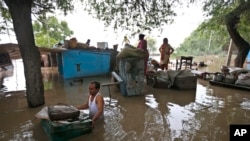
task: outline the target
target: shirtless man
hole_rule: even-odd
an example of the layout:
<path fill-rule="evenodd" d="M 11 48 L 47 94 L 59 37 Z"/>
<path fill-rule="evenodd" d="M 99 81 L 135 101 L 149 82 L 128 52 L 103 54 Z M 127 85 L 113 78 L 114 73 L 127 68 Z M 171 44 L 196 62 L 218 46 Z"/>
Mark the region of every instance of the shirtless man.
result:
<path fill-rule="evenodd" d="M 104 117 L 104 101 L 103 96 L 99 93 L 100 87 L 100 83 L 95 81 L 94 81 L 89 84 L 89 95 L 88 99 L 86 103 L 78 106 L 76 107 L 80 110 L 87 109 L 89 109 L 89 115 L 92 120 L 92 125 L 94 128 L 95 122 L 99 119 L 100 119 Z"/>

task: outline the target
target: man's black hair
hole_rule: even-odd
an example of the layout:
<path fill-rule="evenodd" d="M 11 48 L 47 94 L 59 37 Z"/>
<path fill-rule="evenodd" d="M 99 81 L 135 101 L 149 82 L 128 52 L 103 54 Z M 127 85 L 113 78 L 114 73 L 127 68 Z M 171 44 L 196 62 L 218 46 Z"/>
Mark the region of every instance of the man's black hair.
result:
<path fill-rule="evenodd" d="M 94 84 L 96 89 L 100 89 L 100 82 L 94 81 L 90 83 L 93 84 Z"/>

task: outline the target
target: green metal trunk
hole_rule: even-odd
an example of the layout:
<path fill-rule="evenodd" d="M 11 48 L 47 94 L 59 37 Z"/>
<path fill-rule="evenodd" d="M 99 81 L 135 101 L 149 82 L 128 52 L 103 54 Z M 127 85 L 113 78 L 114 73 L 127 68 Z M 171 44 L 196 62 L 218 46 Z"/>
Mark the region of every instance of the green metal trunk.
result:
<path fill-rule="evenodd" d="M 41 119 L 41 124 L 45 131 L 50 141 L 66 141 L 75 137 L 86 134 L 91 133 L 92 129 L 92 123 L 91 119 L 89 119 L 88 115 L 81 116 L 80 114 L 79 120 L 73 121 L 72 122 L 66 121 L 52 121 L 44 119 Z"/>

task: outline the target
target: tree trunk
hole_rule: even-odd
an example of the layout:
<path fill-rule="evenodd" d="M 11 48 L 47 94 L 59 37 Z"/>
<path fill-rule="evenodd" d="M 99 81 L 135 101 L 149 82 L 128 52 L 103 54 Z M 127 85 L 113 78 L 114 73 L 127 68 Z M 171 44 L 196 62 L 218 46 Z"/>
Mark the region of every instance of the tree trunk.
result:
<path fill-rule="evenodd" d="M 26 88 L 27 102 L 29 107 L 36 107 L 40 106 L 44 104 L 44 87 L 42 79 L 41 66 L 40 61 L 41 63 L 40 53 L 38 49 L 35 45 L 31 19 L 31 8 L 33 1 L 31 0 L 4 0 L 7 5 L 11 14 L 13 22 L 14 29 L 17 39 L 21 54 L 23 60 L 25 77 L 26 81 Z"/>
<path fill-rule="evenodd" d="M 250 9 L 250 2 L 246 1 L 248 2 L 243 2 L 239 4 L 239 6 L 234 9 L 234 10 L 227 14 L 226 19 L 226 24 L 228 32 L 236 46 L 238 50 L 237 56 L 234 63 L 235 67 L 240 67 L 242 68 L 244 64 L 246 58 L 250 48 L 250 44 L 241 36 L 237 30 L 237 25 L 240 21 L 240 15 L 244 13 L 245 11 Z"/>
<path fill-rule="evenodd" d="M 242 46 L 239 50 L 238 48 L 238 52 L 236 57 L 234 61 L 236 61 L 234 63 L 235 67 L 239 67 L 243 68 L 243 66 L 245 62 L 245 60 L 248 54 L 249 50 L 250 47 L 248 46 Z"/>

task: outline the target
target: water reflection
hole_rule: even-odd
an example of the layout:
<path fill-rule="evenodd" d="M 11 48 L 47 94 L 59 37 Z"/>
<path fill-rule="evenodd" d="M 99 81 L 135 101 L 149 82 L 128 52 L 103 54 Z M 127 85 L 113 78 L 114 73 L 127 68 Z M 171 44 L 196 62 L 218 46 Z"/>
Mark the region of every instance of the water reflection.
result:
<path fill-rule="evenodd" d="M 160 103 L 156 102 L 156 99 L 155 99 L 153 94 L 149 94 L 145 96 L 145 100 L 146 100 L 145 104 L 151 108 L 157 108 L 159 104 Z"/>
<path fill-rule="evenodd" d="M 241 108 L 246 110 L 250 110 L 250 100 L 245 98 L 244 98 L 242 103 L 240 104 Z"/>
<path fill-rule="evenodd" d="M 34 126 L 32 122 L 30 120 L 22 124 L 20 124 L 20 129 L 16 129 L 13 134 L 13 139 L 10 139 L 10 141 L 20 141 L 18 140 L 22 141 L 20 140 L 30 141 L 34 141 L 35 139 L 33 138 L 33 134 L 32 127 Z"/>
<path fill-rule="evenodd" d="M 41 69 L 43 80 L 44 86 L 44 90 L 49 90 L 53 89 L 53 83 L 54 75 L 56 74 L 52 73 L 50 73 L 54 71 L 53 68 L 43 68 Z"/>
<path fill-rule="evenodd" d="M 14 91 L 19 91 L 26 90 L 26 86 L 25 82 L 24 71 L 22 60 L 23 59 L 15 59 L 17 60 L 12 60 L 12 66 L 8 66 L 6 67 L 7 71 L 0 72 L 1 74 L 2 72 L 3 84 L 5 86 L 4 89 L 1 89 L 5 92 Z"/>
<path fill-rule="evenodd" d="M 207 81 L 198 79 L 197 88 L 193 90 L 160 89 L 147 86 L 147 94 L 141 96 L 125 97 L 120 94 L 120 90 L 116 87 L 111 88 L 112 97 L 109 97 L 108 90 L 105 86 L 100 91 L 104 95 L 105 105 L 105 109 L 104 113 L 105 117 L 104 123 L 97 126 L 90 135 L 88 134 L 72 139 L 72 141 L 92 140 L 119 141 L 138 141 L 136 140 L 150 141 L 154 140 L 161 141 L 190 141 L 211 140 L 222 141 L 229 140 L 229 124 L 250 124 L 250 96 L 248 91 L 220 87 L 210 85 Z M 25 91 L 21 92 L 20 91 L 7 93 L 7 90 L 13 90 L 21 88 L 19 83 L 23 83 L 23 79 L 19 79 L 14 73 L 20 72 L 20 65 L 18 71 L 15 70 L 3 79 L 6 87 L 4 91 L 4 96 L 0 98 L 0 140 L 49 140 L 39 123 L 40 119 L 34 119 L 34 115 L 45 106 L 58 103 L 60 102 L 75 105 L 86 102 L 88 95 L 88 83 L 96 79 L 102 83 L 109 82 L 111 77 L 107 76 L 86 77 L 78 79 L 63 79 L 57 72 L 56 68 L 43 68 L 42 70 L 45 86 L 45 91 L 46 105 L 32 109 L 28 108 L 25 95 Z M 11 86 L 10 81 L 15 81 L 18 85 Z"/>

